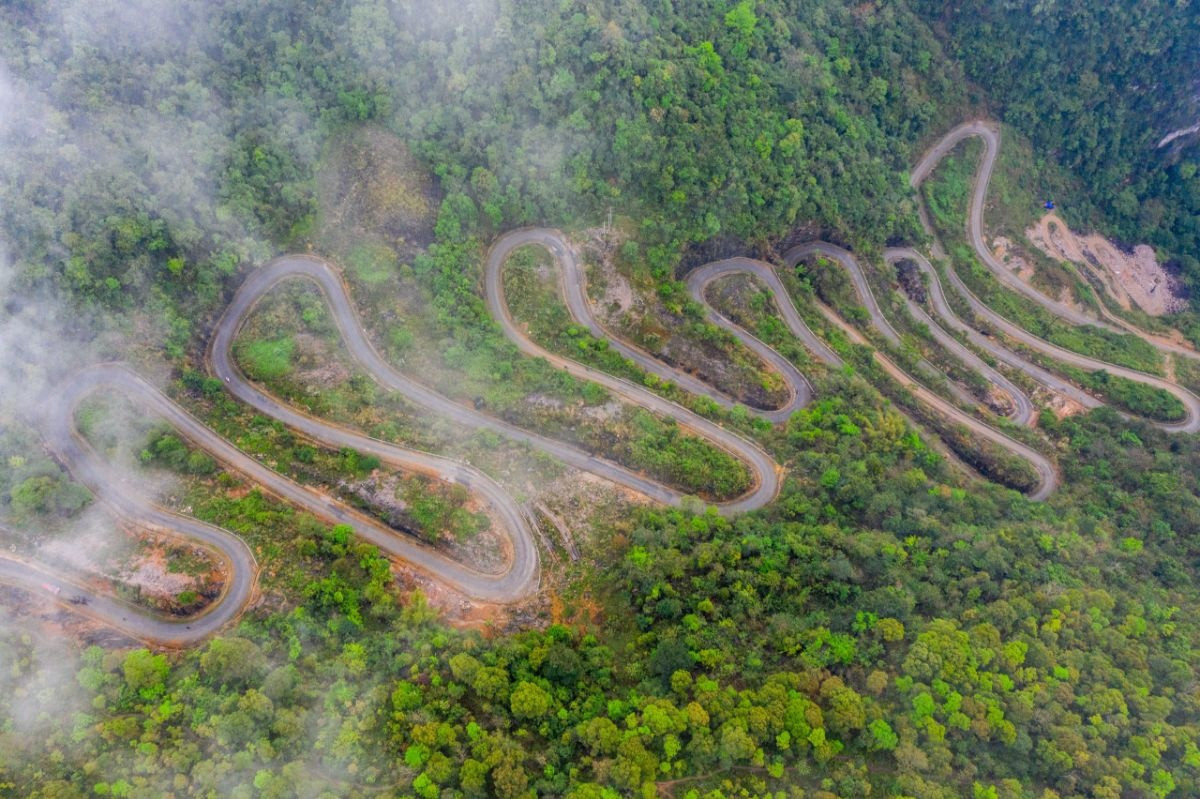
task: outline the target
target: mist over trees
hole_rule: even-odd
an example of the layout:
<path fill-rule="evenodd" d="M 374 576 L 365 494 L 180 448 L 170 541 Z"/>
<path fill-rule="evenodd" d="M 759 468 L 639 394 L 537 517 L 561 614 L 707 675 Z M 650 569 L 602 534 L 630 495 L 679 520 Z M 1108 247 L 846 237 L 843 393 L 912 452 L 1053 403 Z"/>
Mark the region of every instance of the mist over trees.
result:
<path fill-rule="evenodd" d="M 330 4 L 318 14 L 276 3 L 151 5 L 57 4 L 21 6 L 4 15 L 3 45 L 11 88 L 3 223 L 26 282 L 52 281 L 79 297 L 118 308 L 153 295 L 174 329 L 187 325 L 173 310 L 212 306 L 221 281 L 272 247 L 299 246 L 311 232 L 315 212 L 312 172 L 327 137 L 340 126 L 373 120 L 397 130 L 442 182 L 448 212 L 487 231 L 536 222 L 567 224 L 596 218 L 613 205 L 644 218 L 653 265 L 667 271 L 677 246 L 724 233 L 748 239 L 782 236 L 798 219 L 875 243 L 912 232 L 902 174 L 917 138 L 954 118 L 963 92 L 935 42 L 911 15 L 890 5 L 867 12 L 826 5 L 693 6 L 684 12 L 625 3 L 562 10 L 558 5 L 475 3 L 448 9 L 368 3 Z M 186 330 L 170 330 L 173 344 L 186 340 Z"/>
<path fill-rule="evenodd" d="M 781 496 L 767 509 L 735 518 L 640 506 L 578 532 L 585 561 L 562 569 L 551 600 L 517 624 L 468 631 L 446 626 L 419 593 L 401 593 L 378 550 L 231 479 L 161 430 L 146 461 L 216 488 L 192 510 L 272 553 L 271 589 L 235 628 L 190 652 L 48 643 L 6 608 L 0 616 L 0 794 L 48 797 L 121 796 L 720 797 L 1180 797 L 1200 794 L 1200 588 L 1200 457 L 1195 444 L 1103 409 L 1038 424 L 1063 466 L 1064 489 L 1042 505 L 993 484 L 967 482 L 878 392 L 848 372 L 818 376 L 816 401 L 779 427 L 743 425 L 788 470 Z M 920 149 L 961 118 L 997 110 L 1087 205 L 1087 220 L 1165 248 L 1195 276 L 1200 202 L 1193 144 L 1158 152 L 1152 147 L 1194 85 L 1197 13 L 1187 4 L 1058 5 L 805 0 L 396 3 L 374 0 L 196 2 L 20 0 L 0 9 L 0 465 L 0 522 L 53 531 L 76 523 L 89 497 L 41 451 L 29 418 L 46 383 L 30 378 L 88 359 L 136 357 L 165 374 L 191 407 L 236 420 L 234 403 L 200 365 L 210 324 L 243 274 L 279 252 L 324 250 L 319 172 L 340 136 L 367 128 L 393 133 L 430 183 L 428 221 L 402 256 L 372 240 L 361 270 L 384 270 L 374 301 L 395 287 L 397 273 L 427 297 L 441 343 L 510 386 L 535 385 L 491 324 L 477 287 L 482 250 L 499 233 L 519 225 L 600 226 L 611 211 L 629 223 L 627 252 L 659 296 L 683 304 L 673 279 L 684 251 L 717 240 L 750 250 L 807 230 L 872 253 L 885 243 L 922 238 L 906 173 Z M 396 324 L 389 357 L 413 345 L 412 332 Z"/>

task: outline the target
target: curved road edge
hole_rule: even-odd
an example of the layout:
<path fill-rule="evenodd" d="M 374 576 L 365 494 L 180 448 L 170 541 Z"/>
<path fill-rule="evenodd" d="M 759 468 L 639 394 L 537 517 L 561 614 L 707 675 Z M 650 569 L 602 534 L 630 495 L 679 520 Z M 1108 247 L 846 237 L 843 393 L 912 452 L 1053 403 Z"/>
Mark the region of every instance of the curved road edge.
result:
<path fill-rule="evenodd" d="M 1051 495 L 1059 484 L 1059 475 L 1052 461 L 1041 453 L 974 418 L 916 381 L 878 350 L 872 348 L 873 357 L 889 375 L 925 404 L 975 433 L 1029 462 L 1038 475 L 1039 482 L 1027 495 L 1031 500 L 1040 501 Z M 735 274 L 747 274 L 762 280 L 771 291 L 785 323 L 793 333 L 830 366 L 841 367 L 843 360 L 804 323 L 775 269 L 768 264 L 748 258 L 734 258 L 703 265 L 688 275 L 688 284 L 693 296 L 702 301 L 706 287 L 715 280 Z M 743 328 L 710 309 L 722 325 L 749 346 L 771 348 Z M 866 344 L 865 338 L 822 304 L 821 309 L 856 342 Z M 817 242 L 801 246 L 805 253 L 836 249 L 852 262 L 852 257 L 832 245 Z"/>
<path fill-rule="evenodd" d="M 970 137 L 981 137 L 986 147 L 975 177 L 967 223 L 969 236 L 977 255 L 1001 282 L 1053 312 L 1077 324 L 1111 328 L 1076 310 L 1047 298 L 999 264 L 984 244 L 982 236 L 982 216 L 987 190 L 999 145 L 999 133 L 992 127 L 978 120 L 956 126 L 927 152 L 910 174 L 911 185 L 916 189 L 942 160 L 961 141 Z M 1092 358 L 1055 345 L 1027 331 L 994 311 L 973 293 L 953 268 L 947 268 L 947 279 L 966 300 L 974 313 L 1017 341 L 1069 365 L 1093 371 L 1103 371 L 1166 391 L 1176 397 L 1184 407 L 1186 415 L 1180 422 L 1147 421 L 1168 432 L 1189 433 L 1200 431 L 1200 398 L 1185 388 L 1155 375 Z M 936 238 L 923 200 L 918 200 L 922 222 L 931 237 Z M 937 247 L 934 254 L 941 255 L 945 252 Z M 1160 346 L 1142 336 L 1153 346 Z"/>
<path fill-rule="evenodd" d="M 622 380 L 552 354 L 532 341 L 519 330 L 507 304 L 503 283 L 503 266 L 514 249 L 528 245 L 540 246 L 550 253 L 555 263 L 561 295 L 569 313 L 576 323 L 587 328 L 592 336 L 609 341 L 610 347 L 641 368 L 694 394 L 706 396 L 727 410 L 742 404 L 753 414 L 774 422 L 785 422 L 793 412 L 811 403 L 812 391 L 808 382 L 790 362 L 774 358 L 764 359 L 783 376 L 788 393 L 788 400 L 777 409 L 764 409 L 746 405 L 691 374 L 668 365 L 649 353 L 609 332 L 597 320 L 586 289 L 586 275 L 577 255 L 561 231 L 545 228 L 522 228 L 505 233 L 492 243 L 485 259 L 484 270 L 485 296 L 489 310 L 508 338 L 525 354 L 545 358 L 565 370 L 570 363 L 572 373 L 597 382 L 601 374 L 607 379 Z"/>
<path fill-rule="evenodd" d="M 597 383 L 627 401 L 674 420 L 683 428 L 701 436 L 749 466 L 754 478 L 752 489 L 737 499 L 712 504 L 722 511 L 736 512 L 759 509 L 775 499 L 780 488 L 780 468 L 772 457 L 757 444 L 639 385 L 550 352 L 531 340 L 517 327 L 504 298 L 502 268 L 509 254 L 520 245 L 535 244 L 545 247 L 563 267 L 565 292 L 573 315 L 583 313 L 582 324 L 588 317 L 578 265 L 559 232 L 547 229 L 523 229 L 502 236 L 489 248 L 484 267 L 485 291 L 488 307 L 504 334 L 524 354 L 542 359 L 575 377 Z M 553 440 L 531 434 L 473 411 L 480 420 L 471 424 L 485 424 L 511 437 L 520 438 L 585 470 L 595 472 L 600 459 Z M 613 471 L 602 475 L 640 490 L 630 479 L 645 480 L 611 463 Z M 678 492 L 659 486 L 656 498 L 677 505 L 682 498 Z M 803 392 L 810 391 L 806 379 L 792 386 L 801 407 L 809 401 Z M 659 363 L 652 371 L 669 378 L 677 372 Z M 583 459 L 567 450 L 582 453 Z"/>
<path fill-rule="evenodd" d="M 55 393 L 44 426 L 47 445 L 75 476 L 120 516 L 133 522 L 187 535 L 228 554 L 230 573 L 227 594 L 220 606 L 230 619 L 251 592 L 257 571 L 252 554 L 242 539 L 216 527 L 163 510 L 141 496 L 131 479 L 114 477 L 112 467 L 101 460 L 74 427 L 74 411 L 81 401 L 101 387 L 122 392 L 144 409 L 159 415 L 183 436 L 276 497 L 331 523 L 350 525 L 359 537 L 472 597 L 487 601 L 508 602 L 523 598 L 538 588 L 539 578 L 538 555 L 526 513 L 496 482 L 477 470 L 457 462 L 336 430 L 327 443 L 360 449 L 398 467 L 430 474 L 468 487 L 489 504 L 507 534 L 508 563 L 503 573 L 491 574 L 476 571 L 345 505 L 277 473 L 224 439 L 132 371 L 121 365 L 104 364 L 75 372 Z"/>

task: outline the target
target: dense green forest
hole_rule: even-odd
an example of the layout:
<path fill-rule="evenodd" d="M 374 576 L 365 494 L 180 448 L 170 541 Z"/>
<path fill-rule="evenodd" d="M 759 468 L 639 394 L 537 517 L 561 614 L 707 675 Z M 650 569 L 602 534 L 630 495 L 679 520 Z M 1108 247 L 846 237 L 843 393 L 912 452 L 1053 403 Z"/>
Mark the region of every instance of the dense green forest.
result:
<path fill-rule="evenodd" d="M 23 78 L 14 100 L 23 117 L 10 123 L 21 157 L 4 163 L 4 224 L 24 281 L 52 283 L 108 307 L 128 307 L 153 296 L 166 311 L 187 304 L 209 311 L 224 278 L 274 246 L 300 246 L 311 234 L 317 209 L 312 174 L 327 136 L 340 126 L 376 119 L 398 131 L 441 181 L 444 238 L 551 219 L 560 224 L 593 220 L 613 207 L 644 220 L 648 262 L 669 271 L 680 245 L 725 234 L 750 239 L 782 235 L 799 219 L 870 243 L 913 232 L 911 206 L 901 175 L 917 139 L 956 118 L 965 92 L 932 37 L 910 14 L 892 6 L 854 9 L 834 4 L 701 4 L 677 12 L 656 4 L 463 3 L 452 15 L 376 2 L 329 4 L 317 15 L 284 3 L 180 4 L 146 26 L 132 24 L 137 6 L 118 11 L 97 3 L 46 11 L 21 3 L 2 18 L 5 62 Z M 172 314 L 169 335 L 182 343 L 189 315 Z"/>
<path fill-rule="evenodd" d="M 1155 147 L 1172 129 L 1188 127 L 1200 117 L 1197 82 L 1200 77 L 1200 52 L 1193 46 L 1200 31 L 1200 14 L 1191 2 L 1084 3 L 971 1 L 950 4 L 917 0 L 911 5 L 949 38 L 949 51 L 970 78 L 985 87 L 1002 119 L 1029 136 L 1038 154 L 1067 168 L 1076 181 L 1070 185 L 1047 181 L 1041 188 L 1068 197 L 1059 205 L 1072 219 L 1089 226 L 1098 225 L 1129 243 L 1148 240 L 1180 263 L 1192 287 L 1200 280 L 1200 185 L 1196 180 L 1197 158 L 1195 137 L 1163 150 Z"/>
<path fill-rule="evenodd" d="M 721 417 L 766 447 L 789 473 L 777 502 L 739 517 L 614 503 L 580 532 L 583 560 L 547 562 L 546 598 L 505 621 L 465 629 L 451 625 L 371 547 L 265 496 L 157 429 L 143 459 L 150 481 L 176 471 L 191 513 L 245 536 L 265 563 L 261 601 L 231 630 L 189 652 L 155 652 L 112 636 L 81 648 L 22 620 L 20 596 L 0 608 L 0 795 L 52 797 L 719 797 L 1122 798 L 1200 795 L 1200 546 L 1200 449 L 1107 409 L 1039 422 L 1063 469 L 1063 488 L 1044 504 L 962 474 L 854 370 L 813 371 L 817 400 L 780 426 Z M 93 519 L 87 494 L 38 447 L 38 394 L 76 362 L 127 359 L 157 375 L 211 425 L 246 425 L 246 437 L 283 437 L 199 373 L 211 323 L 247 271 L 280 252 L 310 251 L 341 258 L 368 306 L 405 290 L 429 307 L 417 334 L 396 323 L 386 353 L 395 360 L 420 345 L 441 368 L 475 367 L 481 384 L 575 397 L 588 389 L 520 356 L 491 324 L 478 287 L 482 252 L 497 234 L 517 226 L 598 227 L 612 212 L 627 237 L 621 255 L 682 309 L 677 270 L 695 252 L 765 251 L 813 233 L 866 251 L 923 239 L 906 173 L 921 148 L 964 117 L 998 114 L 1047 160 L 1035 180 L 1078 201 L 1077 217 L 1130 241 L 1151 241 L 1200 279 L 1200 191 L 1195 148 L 1152 148 L 1194 91 L 1198 13 L 1187 2 L 1083 6 L 807 0 L 395 3 L 378 0 L 189 2 L 20 0 L 0 8 L 0 244 L 0 522 L 49 540 Z M 421 188 L 397 200 L 417 222 L 333 234 L 320 177 L 364 129 L 398 143 Z M 292 353 L 248 350 L 268 367 Z M 414 515 L 458 512 L 414 503 Z"/>

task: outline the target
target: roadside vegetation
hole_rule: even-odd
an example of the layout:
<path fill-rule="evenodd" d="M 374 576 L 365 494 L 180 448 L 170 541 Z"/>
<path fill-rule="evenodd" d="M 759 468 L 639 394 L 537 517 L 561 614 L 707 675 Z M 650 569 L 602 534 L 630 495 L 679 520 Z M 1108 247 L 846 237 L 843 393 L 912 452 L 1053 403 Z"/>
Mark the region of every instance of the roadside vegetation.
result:
<path fill-rule="evenodd" d="M 940 163 L 921 187 L 937 232 L 947 249 L 954 269 L 972 291 L 993 310 L 1029 332 L 1064 348 L 1105 361 L 1154 374 L 1162 374 L 1161 356 L 1150 344 L 1132 334 L 1120 334 L 1095 327 L 1079 327 L 1057 319 L 1047 310 L 1001 286 L 982 264 L 978 263 L 966 239 L 965 230 L 971 185 L 978 162 L 980 143 L 972 139 L 966 141 Z"/>
<path fill-rule="evenodd" d="M 469 493 L 466 488 L 417 475 L 396 475 L 375 457 L 348 448 L 335 451 L 300 442 L 289 451 L 281 447 L 261 449 L 260 454 L 273 456 L 278 468 L 282 466 L 291 477 L 312 485 L 358 509 L 377 517 L 394 528 L 433 544 L 447 540 L 461 542 L 489 529 L 490 522 L 486 515 L 468 508 Z M 218 464 L 202 450 L 189 446 L 168 427 L 153 429 L 138 457 L 143 464 L 159 466 L 189 477 L 210 477 L 218 471 Z"/>
<path fill-rule="evenodd" d="M 956 456 L 988 478 L 1018 491 L 1025 491 L 1037 486 L 1038 475 L 1027 463 L 987 441 L 982 440 L 928 408 L 903 387 L 898 385 L 878 367 L 867 348 L 851 345 L 841 352 L 866 382 L 893 400 L 925 428 L 939 436 Z M 747 281 L 734 286 L 715 286 L 710 296 L 718 310 L 781 352 L 788 352 L 801 346 L 775 315 L 774 301 L 766 290 L 756 290 L 755 282 Z M 845 271 L 834 265 L 829 265 L 829 270 Z M 786 280 L 785 284 L 795 284 L 799 280 Z"/>
<path fill-rule="evenodd" d="M 547 564 L 543 594 L 516 608 L 477 608 L 389 562 L 350 533 L 278 503 L 161 429 L 126 443 L 146 475 L 181 472 L 173 506 L 245 538 L 262 568 L 259 600 L 235 626 L 188 652 L 154 652 L 104 631 L 70 642 L 54 635 L 64 610 L 0 588 L 0 793 L 34 797 L 449 797 L 610 796 L 995 799 L 1200 796 L 1200 582 L 1200 452 L 1193 442 L 1108 410 L 1038 421 L 1063 470 L 1063 487 L 1045 504 L 962 474 L 882 398 L 870 357 L 803 304 L 801 310 L 851 366 L 812 372 L 818 399 L 770 430 L 731 413 L 723 420 L 757 435 L 788 471 L 776 503 L 730 520 L 704 511 L 578 501 L 583 564 Z M 1053 5 L 785 2 L 463 4 L 435 14 L 421 7 L 342 0 L 303 9 L 272 1 L 164 5 L 94 4 L 8 4 L 0 14 L 6 102 L 16 107 L 0 164 L 0 229 L 6 242 L 4 315 L 28 314 L 50 328 L 49 298 L 65 306 L 61 346 L 171 374 L 171 394 L 207 424 L 265 463 L 331 492 L 386 471 L 356 453 L 325 451 L 239 405 L 203 369 L 208 327 L 245 271 L 283 251 L 315 251 L 343 265 L 370 335 L 399 367 L 493 413 L 517 413 L 534 396 L 589 410 L 607 403 L 589 387 L 513 350 L 492 325 L 478 291 L 486 242 L 518 225 L 593 228 L 613 208 L 637 222 L 637 267 L 667 305 L 678 299 L 679 254 L 698 242 L 774 242 L 820 230 L 861 250 L 920 236 L 904 174 L 922 144 L 992 100 L 1035 137 L 1035 153 L 1060 158 L 1122 223 L 1122 239 L 1147 235 L 1194 256 L 1195 148 L 1141 170 L 1134 158 L 1195 77 L 1194 9 L 1185 4 L 1097 4 L 1068 15 Z M 379 437 L 464 455 L 527 498 L 564 475 L 560 466 L 492 437 L 447 430 L 311 348 L 328 333 L 306 299 L 293 299 L 285 325 L 248 329 L 239 361 L 290 401 Z M 10 402 L 42 370 L 16 347 L 0 403 L 0 519 L 31 545 L 66 539 L 96 503 L 41 450 L 35 414 Z M 684 435 L 634 414 L 620 418 L 647 459 L 728 476 Z M 474 509 L 399 480 L 401 494 L 453 547 Z M 954 264 L 990 304 L 1048 336 L 1073 336 L 991 285 L 960 248 Z M 959 159 L 957 184 L 931 191 L 949 242 L 958 241 L 972 159 Z M 1089 332 L 1074 343 L 1102 358 L 1159 369 L 1152 352 Z M 746 313 L 752 329 L 798 355 L 765 304 Z M 1162 91 L 1144 91 L 1150 59 L 1163 62 Z M 558 435 L 566 416 L 522 416 Z M 318 391 L 295 375 L 328 368 Z"/>
<path fill-rule="evenodd" d="M 675 423 L 612 401 L 603 388 L 581 381 L 561 381 L 569 390 L 529 396 L 524 392 L 514 392 L 497 407 L 490 407 L 487 396 L 474 398 L 474 406 L 527 429 L 571 442 L 709 501 L 736 497 L 751 486 L 747 467 L 723 450 L 680 430 Z M 286 348 L 274 347 L 274 341 L 303 339 L 305 350 L 288 349 L 290 363 L 277 359 L 282 369 L 263 382 L 268 390 L 326 418 L 369 431 L 383 416 L 384 402 L 399 408 L 406 403 L 378 387 L 345 355 L 338 334 L 318 292 L 309 287 L 301 285 L 280 288 L 281 297 L 264 302 L 250 315 L 234 348 L 237 356 L 266 349 L 273 354 Z M 472 399 L 447 371 L 435 378 L 429 373 L 415 368 L 413 378 L 446 391 L 450 397 L 471 405 Z M 411 351 L 398 368 L 412 370 Z M 244 363 L 248 375 L 255 377 L 253 363 Z M 265 338 L 287 333 L 283 339 Z M 432 413 L 421 409 L 422 416 Z"/>
<path fill-rule="evenodd" d="M 930 389 L 951 403 L 962 404 L 964 400 L 950 383 L 953 379 L 974 393 L 980 401 L 990 404 L 986 379 L 965 367 L 935 344 L 921 330 L 908 330 L 903 320 L 909 315 L 893 297 L 890 282 L 880 283 L 870 264 L 859 262 L 866 276 L 873 284 L 872 289 L 883 313 L 901 338 L 899 346 L 892 343 L 875 328 L 867 308 L 861 304 L 849 273 L 841 264 L 820 255 L 813 255 L 799 262 L 795 271 L 799 280 L 810 286 L 816 297 L 857 329 L 907 373 L 917 378 Z"/>
<path fill-rule="evenodd" d="M 618 228 L 589 241 L 582 252 L 588 269 L 588 288 L 592 303 L 606 328 L 667 363 L 695 374 L 706 382 L 750 407 L 765 409 L 777 408 L 787 401 L 787 393 L 782 378 L 730 334 L 705 319 L 702 306 L 691 298 L 684 281 L 656 281 L 644 271 L 641 249 L 633 233 Z"/>
<path fill-rule="evenodd" d="M 91 492 L 64 474 L 42 449 L 36 432 L 26 427 L 8 424 L 0 426 L 0 472 L 0 522 L 15 527 L 21 527 L 35 520 L 44 526 L 40 532 L 43 536 L 62 527 L 92 503 Z"/>
<path fill-rule="evenodd" d="M 1166 391 L 1101 370 L 1090 372 L 1056 364 L 1055 368 L 1084 388 L 1098 395 L 1117 408 L 1148 419 L 1163 422 L 1178 422 L 1186 419 L 1186 409 L 1178 399 Z"/>

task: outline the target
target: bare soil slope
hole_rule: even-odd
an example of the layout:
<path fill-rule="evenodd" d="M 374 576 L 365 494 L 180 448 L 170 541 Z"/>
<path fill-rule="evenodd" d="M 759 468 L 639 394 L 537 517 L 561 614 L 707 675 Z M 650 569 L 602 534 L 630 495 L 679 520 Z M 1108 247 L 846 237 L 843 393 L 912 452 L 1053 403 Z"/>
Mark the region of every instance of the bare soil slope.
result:
<path fill-rule="evenodd" d="M 1127 253 L 1099 234 L 1080 235 L 1073 232 L 1056 214 L 1047 213 L 1026 232 L 1027 239 L 1051 258 L 1076 263 L 1099 278 L 1122 307 L 1131 308 L 1131 302 L 1150 315 L 1160 316 L 1179 311 L 1186 307 L 1186 298 L 1176 280 L 1158 263 L 1154 249 L 1141 243 Z"/>

